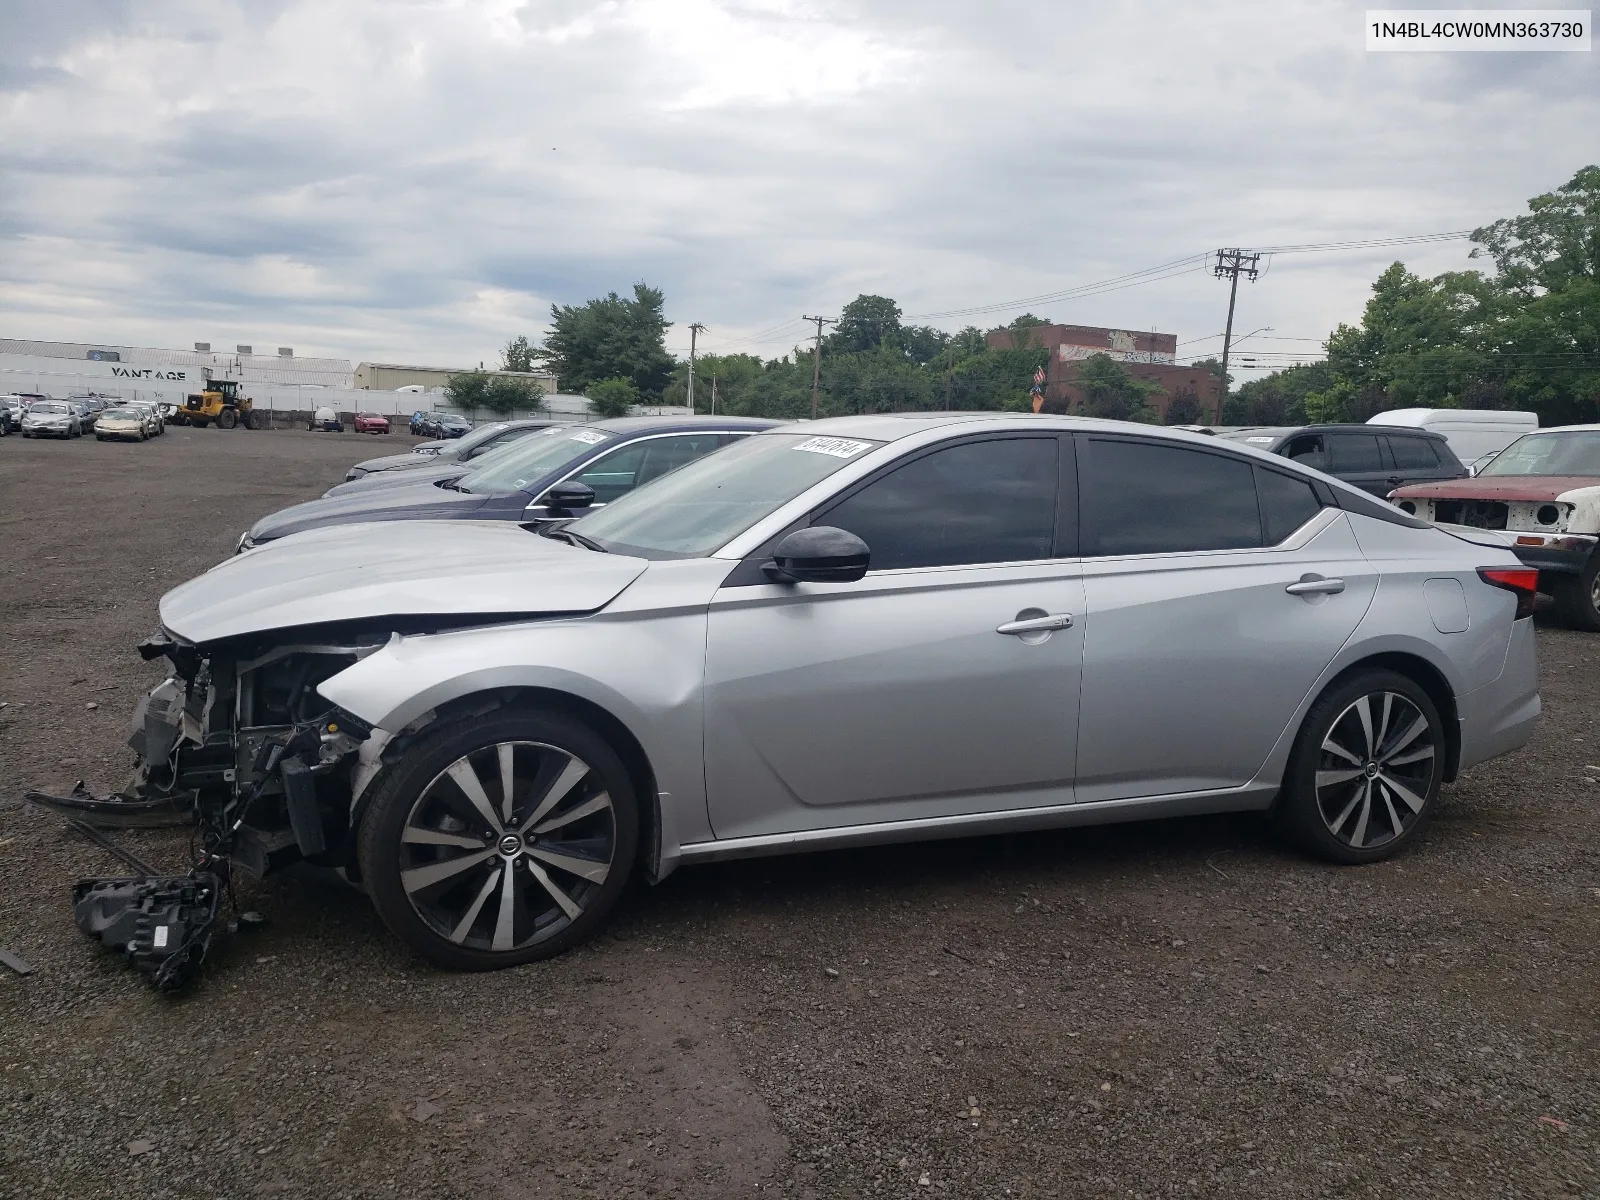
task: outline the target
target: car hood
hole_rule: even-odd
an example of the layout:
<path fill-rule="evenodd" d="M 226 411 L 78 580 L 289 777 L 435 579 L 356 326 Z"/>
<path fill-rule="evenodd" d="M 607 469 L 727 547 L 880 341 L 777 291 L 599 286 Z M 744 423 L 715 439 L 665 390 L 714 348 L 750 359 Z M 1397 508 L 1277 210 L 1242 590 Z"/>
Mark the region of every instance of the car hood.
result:
<path fill-rule="evenodd" d="M 452 481 L 466 474 L 471 468 L 471 464 L 463 464 L 452 458 L 440 463 L 430 457 L 404 469 L 397 468 L 368 474 L 336 485 L 324 493 L 324 499 L 370 493 L 376 490 L 423 485 L 434 485 L 442 481 Z"/>
<path fill-rule="evenodd" d="M 1600 478 L 1585 476 L 1495 476 L 1491 475 L 1407 486 L 1397 489 L 1392 495 L 1398 498 L 1454 499 L 1480 499 L 1513 502 L 1535 502 L 1552 501 L 1571 491 L 1600 486 Z"/>
<path fill-rule="evenodd" d="M 610 602 L 648 567 L 646 560 L 584 550 L 507 523 L 418 522 L 403 552 L 371 529 L 354 525 L 314 531 L 236 556 L 166 594 L 160 602 L 161 623 L 172 633 L 197 644 L 248 634 L 323 623 L 402 617 L 438 617 L 442 626 L 464 616 L 526 616 L 595 611 Z"/>
<path fill-rule="evenodd" d="M 261 519 L 249 530 L 252 541 L 263 542 L 323 526 L 375 521 L 438 519 L 460 519 L 479 509 L 491 498 L 485 495 L 461 492 L 428 484 L 408 485 L 379 489 L 306 502 L 286 508 Z"/>
<path fill-rule="evenodd" d="M 360 462 L 355 466 L 366 472 L 380 472 L 431 465 L 438 461 L 437 456 L 432 454 L 403 453 L 378 457 Z"/>

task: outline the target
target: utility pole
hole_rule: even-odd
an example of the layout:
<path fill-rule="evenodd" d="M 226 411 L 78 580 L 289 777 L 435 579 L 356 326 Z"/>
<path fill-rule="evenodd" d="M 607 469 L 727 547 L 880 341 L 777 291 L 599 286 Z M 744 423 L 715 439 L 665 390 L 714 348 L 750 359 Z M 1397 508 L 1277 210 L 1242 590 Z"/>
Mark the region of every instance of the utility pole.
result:
<path fill-rule="evenodd" d="M 695 322 L 688 327 L 691 334 L 691 343 L 687 387 L 687 394 L 688 406 L 691 416 L 694 412 L 694 400 L 696 341 L 698 333 L 706 331 L 706 327 L 702 323 Z"/>
<path fill-rule="evenodd" d="M 1223 405 L 1228 393 L 1228 368 L 1231 345 L 1231 334 L 1234 316 L 1239 276 L 1245 273 L 1253 283 L 1258 276 L 1259 253 L 1249 253 L 1236 248 L 1218 249 L 1214 273 L 1217 278 L 1227 276 L 1231 278 L 1229 309 L 1226 323 L 1221 367 L 1222 375 L 1217 416 L 1217 421 L 1221 422 Z"/>
<path fill-rule="evenodd" d="M 814 354 L 814 363 L 811 416 L 813 420 L 817 419 L 819 412 L 820 369 L 820 348 L 823 325 L 828 324 L 837 324 L 836 319 L 803 315 L 801 319 L 816 323 Z"/>
<path fill-rule="evenodd" d="M 712 383 L 712 391 L 710 415 L 716 416 L 717 394 L 717 380 L 718 376 L 714 372 Z"/>
<path fill-rule="evenodd" d="M 948 348 L 949 360 L 947 368 L 945 386 L 944 411 L 951 411 L 953 380 L 953 370 L 955 362 L 955 354 L 954 347 Z"/>

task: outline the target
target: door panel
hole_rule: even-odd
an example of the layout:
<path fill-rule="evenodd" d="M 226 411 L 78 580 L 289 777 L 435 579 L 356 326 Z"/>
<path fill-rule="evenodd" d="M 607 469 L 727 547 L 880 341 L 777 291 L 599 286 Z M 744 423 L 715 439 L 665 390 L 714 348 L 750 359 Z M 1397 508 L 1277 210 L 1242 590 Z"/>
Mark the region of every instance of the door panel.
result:
<path fill-rule="evenodd" d="M 1319 520 L 1330 521 L 1301 548 L 1211 552 L 1083 561 L 1086 596 L 1082 710 L 1076 778 L 1079 802 L 1241 786 L 1256 774 L 1310 688 L 1362 619 L 1376 591 L 1377 575 L 1361 553 L 1344 514 L 1327 509 Z M 1332 595 L 1289 595 L 1284 589 L 1308 574 L 1344 580 L 1345 591 Z"/>
<path fill-rule="evenodd" d="M 722 589 L 711 606 L 706 673 L 706 769 L 711 821 L 719 839 L 1062 803 L 1072 798 L 1081 657 L 1082 580 L 1075 561 L 998 566 L 940 567 L 874 573 L 854 584 L 763 585 Z M 1072 627 L 1024 637 L 997 634 L 1000 624 L 1041 613 L 1073 615 Z"/>

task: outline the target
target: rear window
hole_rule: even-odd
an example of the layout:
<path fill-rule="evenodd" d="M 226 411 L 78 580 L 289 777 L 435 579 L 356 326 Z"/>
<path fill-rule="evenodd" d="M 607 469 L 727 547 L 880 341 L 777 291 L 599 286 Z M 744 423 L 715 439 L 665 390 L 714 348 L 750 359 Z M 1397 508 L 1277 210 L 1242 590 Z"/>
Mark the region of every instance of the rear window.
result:
<path fill-rule="evenodd" d="M 1262 546 L 1262 532 L 1252 465 L 1238 458 L 1175 446 L 1095 438 L 1082 442 L 1080 491 L 1083 555 L 1101 556 L 1252 548 Z"/>
<path fill-rule="evenodd" d="M 1384 468 L 1376 434 L 1332 434 L 1327 436 L 1333 471 L 1339 473 L 1377 472 Z"/>
<path fill-rule="evenodd" d="M 1403 436 L 1389 435 L 1388 440 L 1396 469 L 1403 470 L 1434 470 L 1440 465 L 1433 443 L 1429 439 Z"/>

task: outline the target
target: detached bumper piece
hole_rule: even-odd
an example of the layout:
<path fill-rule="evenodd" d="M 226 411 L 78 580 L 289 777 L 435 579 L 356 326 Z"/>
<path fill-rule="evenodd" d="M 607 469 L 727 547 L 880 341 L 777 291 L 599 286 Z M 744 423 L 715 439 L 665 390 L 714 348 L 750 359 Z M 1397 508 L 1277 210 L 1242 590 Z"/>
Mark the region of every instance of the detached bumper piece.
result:
<path fill-rule="evenodd" d="M 192 810 L 182 805 L 177 797 L 167 796 L 145 799 L 116 795 L 100 798 L 94 797 L 80 780 L 68 796 L 57 796 L 37 791 L 24 792 L 24 800 L 96 827 L 107 828 L 144 828 L 185 826 L 193 822 Z"/>
<path fill-rule="evenodd" d="M 196 871 L 184 876 L 83 879 L 73 888 L 75 919 L 84 932 L 125 957 L 129 964 L 145 974 L 157 991 L 170 992 L 180 989 L 198 973 L 216 929 L 223 885 L 219 877 L 208 871 Z"/>

